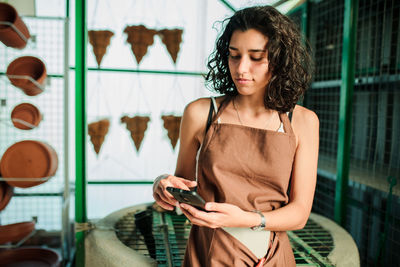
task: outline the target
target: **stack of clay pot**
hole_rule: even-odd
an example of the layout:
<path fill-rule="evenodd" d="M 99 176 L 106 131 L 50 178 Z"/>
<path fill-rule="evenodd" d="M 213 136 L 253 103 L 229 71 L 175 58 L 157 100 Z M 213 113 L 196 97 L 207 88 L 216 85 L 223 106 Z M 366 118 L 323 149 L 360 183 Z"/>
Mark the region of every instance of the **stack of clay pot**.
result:
<path fill-rule="evenodd" d="M 0 41 L 4 43 L 6 46 L 14 48 L 20 49 L 24 49 L 30 36 L 29 30 L 25 24 L 19 16 L 15 8 L 9 4 L 1 2 L 0 5 Z"/>
<path fill-rule="evenodd" d="M 93 145 L 96 154 L 99 154 L 102 145 L 108 132 L 110 124 L 110 121 L 107 119 L 103 119 L 98 121 L 90 123 L 88 126 L 88 134 L 90 135 L 90 139 Z"/>
<path fill-rule="evenodd" d="M 150 121 L 150 117 L 146 116 L 136 116 L 132 117 L 124 116 L 120 119 L 122 123 L 126 123 L 126 128 L 130 131 L 132 140 L 133 140 L 137 151 L 139 151 L 142 141 L 144 137 L 144 134 L 147 129 L 148 122 Z"/>
<path fill-rule="evenodd" d="M 168 115 L 164 115 L 163 114 L 162 119 L 164 122 L 164 127 L 167 131 L 167 132 L 172 146 L 174 150 L 179 138 L 179 132 L 180 128 L 181 116 Z"/>
<path fill-rule="evenodd" d="M 180 44 L 182 41 L 182 36 L 183 30 L 181 29 L 173 29 L 171 30 L 165 29 L 158 31 L 161 36 L 162 42 L 165 44 L 168 51 L 174 63 L 176 63 L 178 54 L 180 49 Z"/>
<path fill-rule="evenodd" d="M 158 31 L 151 29 L 149 29 L 142 25 L 138 25 L 140 26 L 127 26 L 124 31 L 127 35 L 127 42 L 131 44 L 131 49 L 136 59 L 138 65 L 140 63 L 143 57 L 147 52 L 148 47 L 153 44 L 154 40 L 154 35 L 156 35 Z"/>
<path fill-rule="evenodd" d="M 111 38 L 114 34 L 113 32 L 106 30 L 91 30 L 87 32 L 89 36 L 89 41 L 93 48 L 94 55 L 95 55 L 98 66 L 99 68 L 101 63 L 102 59 L 106 52 L 108 46 L 109 46 Z"/>

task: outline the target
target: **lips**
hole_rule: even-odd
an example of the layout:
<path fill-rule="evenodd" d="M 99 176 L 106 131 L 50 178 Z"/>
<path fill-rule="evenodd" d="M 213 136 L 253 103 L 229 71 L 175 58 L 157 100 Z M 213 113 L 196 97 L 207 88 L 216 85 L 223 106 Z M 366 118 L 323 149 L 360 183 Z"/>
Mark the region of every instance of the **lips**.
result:
<path fill-rule="evenodd" d="M 246 84 L 252 81 L 250 79 L 236 78 L 238 79 L 234 79 L 238 82 L 236 83 L 242 84 Z"/>

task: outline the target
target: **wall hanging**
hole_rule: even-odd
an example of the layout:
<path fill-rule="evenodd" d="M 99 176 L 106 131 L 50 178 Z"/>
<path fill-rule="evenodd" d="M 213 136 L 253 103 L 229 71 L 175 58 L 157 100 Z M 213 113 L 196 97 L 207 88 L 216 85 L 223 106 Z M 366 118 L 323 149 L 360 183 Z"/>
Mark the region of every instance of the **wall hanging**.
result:
<path fill-rule="evenodd" d="M 90 30 L 89 32 L 88 30 L 89 41 L 92 46 L 94 55 L 95 55 L 98 66 L 100 69 L 101 62 L 103 58 L 107 51 L 107 49 L 110 44 L 111 37 L 115 34 L 111 31 L 107 30 Z"/>
<path fill-rule="evenodd" d="M 4 43 L 6 46 L 21 49 L 25 48 L 26 45 L 30 36 L 29 30 L 23 21 L 19 16 L 15 8 L 7 3 L 2 2 L 0 5 L 0 41 Z"/>
<path fill-rule="evenodd" d="M 142 141 L 144 137 L 144 134 L 147 129 L 150 118 L 149 116 L 136 116 L 132 117 L 124 116 L 121 119 L 121 123 L 125 123 L 126 125 L 126 129 L 130 131 L 131 137 L 135 145 L 137 152 L 139 151 Z"/>
<path fill-rule="evenodd" d="M 163 30 L 158 31 L 162 41 L 166 47 L 175 65 L 176 63 L 178 54 L 180 49 L 180 45 L 182 41 L 182 37 L 183 31 L 182 29 L 170 29 L 172 30 L 167 29 L 163 29 Z"/>
<path fill-rule="evenodd" d="M 110 124 L 110 121 L 107 119 L 103 119 L 98 121 L 88 124 L 88 133 L 90 137 L 90 141 L 92 142 L 96 154 L 99 154 L 102 145 L 108 132 Z"/>
<path fill-rule="evenodd" d="M 163 124 L 164 127 L 167 131 L 168 138 L 169 138 L 173 149 L 175 149 L 175 147 L 179 138 L 179 132 L 180 128 L 181 116 L 167 115 L 162 115 L 161 117 L 164 123 Z"/>
<path fill-rule="evenodd" d="M 143 24 L 138 26 L 128 26 L 124 29 L 124 33 L 128 34 L 127 35 L 127 42 L 131 44 L 131 49 L 136 59 L 138 65 L 139 65 L 142 59 L 147 52 L 149 46 L 151 46 L 154 42 L 154 35 L 158 34 L 156 30 L 146 28 Z"/>

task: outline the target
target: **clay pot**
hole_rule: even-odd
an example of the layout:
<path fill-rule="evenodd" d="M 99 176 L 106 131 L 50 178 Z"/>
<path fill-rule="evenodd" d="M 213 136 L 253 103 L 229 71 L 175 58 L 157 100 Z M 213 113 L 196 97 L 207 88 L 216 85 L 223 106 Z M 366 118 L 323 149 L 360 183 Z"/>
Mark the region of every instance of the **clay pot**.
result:
<path fill-rule="evenodd" d="M 109 47 L 111 37 L 115 34 L 114 33 L 110 31 L 106 30 L 90 30 L 89 32 L 88 30 L 89 41 L 93 48 L 93 51 L 95 55 L 98 66 L 99 68 L 101 63 L 102 59 L 106 52 L 108 45 Z"/>
<path fill-rule="evenodd" d="M 30 130 L 38 126 L 42 118 L 42 116 L 38 108 L 31 104 L 27 103 L 23 103 L 14 107 L 14 108 L 11 114 L 11 119 L 14 126 L 19 129 L 24 130 Z"/>
<path fill-rule="evenodd" d="M 0 211 L 1 211 L 6 208 L 13 194 L 13 187 L 9 185 L 5 182 L 4 181 L 0 181 Z"/>
<path fill-rule="evenodd" d="M 154 40 L 154 35 L 157 34 L 157 31 L 152 29 L 148 29 L 144 26 L 142 25 L 138 25 L 140 26 L 127 26 L 124 31 L 125 34 L 126 32 L 128 36 L 127 38 L 127 42 L 131 44 L 131 49 L 135 57 L 138 64 L 139 64 L 143 57 L 147 52 L 149 46 L 153 44 Z"/>
<path fill-rule="evenodd" d="M 90 139 L 93 145 L 96 154 L 99 154 L 102 145 L 105 139 L 105 137 L 108 132 L 110 124 L 110 122 L 108 119 L 104 119 L 99 121 L 91 123 L 88 126 L 88 134 L 90 135 Z"/>
<path fill-rule="evenodd" d="M 46 182 L 49 179 L 30 179 L 31 178 L 46 178 L 54 176 L 58 167 L 58 159 L 56 151 L 49 145 L 42 142 L 31 140 L 27 140 L 18 142 L 9 147 L 5 152 L 0 162 L 0 170 L 5 181 L 10 185 L 22 188 L 32 187 Z"/>
<path fill-rule="evenodd" d="M 181 29 L 173 29 L 171 30 L 165 29 L 158 31 L 161 36 L 162 42 L 165 44 L 168 51 L 174 63 L 176 63 L 177 58 L 180 48 L 180 44 L 182 41 L 182 36 L 183 30 Z"/>
<path fill-rule="evenodd" d="M 164 122 L 164 127 L 167 131 L 167 132 L 172 146 L 174 150 L 179 138 L 180 124 L 182 116 L 178 116 L 168 115 L 169 116 L 163 115 L 162 118 Z"/>
<path fill-rule="evenodd" d="M 61 263 L 61 256 L 53 250 L 39 247 L 23 247 L 25 248 L 20 248 L 8 250 L 0 251 L 0 261 L 4 267 L 17 267 L 24 266 L 29 267 L 27 266 L 44 267 L 59 267 Z"/>
<path fill-rule="evenodd" d="M 30 37 L 29 31 L 27 27 L 18 14 L 14 7 L 8 4 L 1 2 L 0 5 L 0 22 L 2 22 L 0 25 L 0 40 L 7 46 L 15 48 L 22 49 L 27 45 L 27 41 Z"/>
<path fill-rule="evenodd" d="M 137 151 L 139 151 L 142 141 L 144 137 L 144 134 L 147 129 L 148 122 L 150 121 L 150 117 L 146 116 L 135 116 L 131 118 L 127 116 L 123 116 L 121 119 L 121 123 L 126 123 L 126 128 L 130 131 L 132 140 L 133 140 Z"/>
<path fill-rule="evenodd" d="M 35 228 L 35 222 L 31 221 L 29 222 L 24 222 L 0 226 L 0 244 L 4 244 L 10 242 L 14 243 L 19 241 L 28 236 Z"/>
<path fill-rule="evenodd" d="M 23 77 L 13 77 L 16 76 L 28 76 L 35 80 L 43 89 L 47 75 L 45 64 L 39 59 L 35 57 L 31 56 L 24 56 L 16 59 L 10 63 L 7 69 L 6 73 L 11 83 L 15 86 L 21 89 L 27 95 L 32 96 L 40 94 L 43 90 L 36 84 L 27 78 Z"/>

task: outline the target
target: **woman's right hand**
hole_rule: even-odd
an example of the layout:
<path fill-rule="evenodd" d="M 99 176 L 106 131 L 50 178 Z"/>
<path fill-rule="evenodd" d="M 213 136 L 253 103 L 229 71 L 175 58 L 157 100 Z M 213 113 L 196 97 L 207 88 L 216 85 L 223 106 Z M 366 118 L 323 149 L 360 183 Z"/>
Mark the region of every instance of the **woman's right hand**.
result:
<path fill-rule="evenodd" d="M 190 190 L 190 187 L 195 187 L 197 184 L 197 182 L 178 177 L 172 175 L 164 174 L 157 177 L 153 184 L 153 197 L 157 203 L 159 205 L 163 208 L 169 210 L 173 210 L 178 203 L 174 197 L 165 189 L 168 187 L 173 187 L 182 189 L 186 190 Z"/>

